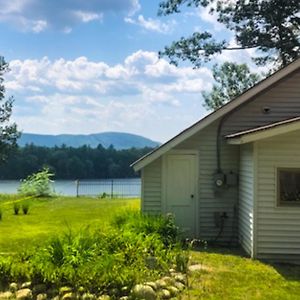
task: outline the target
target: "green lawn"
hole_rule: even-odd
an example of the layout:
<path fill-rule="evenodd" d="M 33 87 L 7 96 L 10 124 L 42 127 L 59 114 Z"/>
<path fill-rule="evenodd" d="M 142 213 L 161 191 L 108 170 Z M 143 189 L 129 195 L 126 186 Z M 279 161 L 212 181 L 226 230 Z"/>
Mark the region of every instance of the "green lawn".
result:
<path fill-rule="evenodd" d="M 189 277 L 189 288 L 182 297 L 182 300 L 199 299 L 233 299 L 243 299 L 247 300 L 262 299 L 300 299 L 300 267 L 284 265 L 271 265 L 246 258 L 240 253 L 235 251 L 215 249 L 210 251 L 201 252 L 191 251 L 191 264 L 202 264 L 202 269 L 192 273 Z M 0 195 L 0 204 L 3 214 L 3 218 L 0 222 L 0 253 L 9 253 L 19 251 L 33 245 L 40 245 L 51 236 L 65 232 L 70 229 L 77 230 L 83 227 L 101 228 L 105 227 L 115 213 L 129 208 L 138 209 L 140 204 L 138 199 L 122 200 L 107 200 L 92 198 L 59 197 L 46 199 L 34 199 L 30 200 L 29 216 L 21 214 L 16 217 L 13 213 L 13 202 L 19 199 L 18 196 Z"/>
<path fill-rule="evenodd" d="M 21 198 L 17 196 L 0 195 L 0 205 L 2 212 L 2 221 L 0 221 L 0 253 L 13 252 L 21 250 L 35 244 L 43 243 L 49 236 L 65 232 L 70 229 L 75 230 L 89 226 L 93 228 L 103 228 L 115 213 L 120 210 L 130 208 L 139 209 L 139 199 L 122 200 L 118 199 L 108 200 L 93 198 L 59 197 L 39 199 L 30 199 L 29 215 L 25 215 L 21 212 L 17 216 L 13 214 L 13 202 Z"/>
<path fill-rule="evenodd" d="M 228 299 L 233 300 L 237 299 L 250 300 L 258 299 L 263 300 L 267 299 L 276 300 L 300 299 L 300 266 L 278 265 L 271 265 L 243 257 L 240 253 L 233 254 L 229 251 L 214 250 L 210 252 L 191 252 L 192 263 L 202 264 L 203 269 L 192 273 L 189 279 L 190 289 L 184 294 L 183 300 L 197 299 L 210 299 L 219 300 Z"/>

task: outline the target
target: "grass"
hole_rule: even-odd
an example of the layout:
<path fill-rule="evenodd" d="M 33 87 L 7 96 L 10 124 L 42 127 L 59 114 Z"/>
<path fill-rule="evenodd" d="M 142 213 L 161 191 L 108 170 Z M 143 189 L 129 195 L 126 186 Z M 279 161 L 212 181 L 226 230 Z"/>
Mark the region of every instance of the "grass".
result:
<path fill-rule="evenodd" d="M 20 209 L 19 215 L 14 215 L 13 208 L 14 201 L 20 201 L 20 196 L 14 195 L 0 195 L 0 206 L 2 209 L 2 221 L 0 221 L 0 253 L 15 252 L 43 242 L 50 236 L 70 230 L 78 230 L 83 227 L 100 228 L 106 225 L 113 215 L 122 209 L 130 208 L 139 209 L 139 199 L 134 199 L 125 200 L 117 199 L 109 200 L 94 198 L 59 197 L 49 198 L 41 198 L 26 200 L 29 205 L 28 215 L 24 215 Z"/>
<path fill-rule="evenodd" d="M 199 299 L 233 299 L 243 299 L 247 300 L 266 299 L 300 299 L 300 266 L 278 265 L 267 264 L 244 257 L 241 252 L 221 249 L 213 249 L 209 251 L 191 251 L 191 264 L 202 264 L 202 269 L 191 274 L 189 278 L 189 289 L 182 295 L 182 300 Z M 139 209 L 139 200 L 135 199 L 125 200 L 110 200 L 91 198 L 59 197 L 54 198 L 34 199 L 29 200 L 29 214 L 24 216 L 22 211 L 16 216 L 13 212 L 13 205 L 16 200 L 20 200 L 18 196 L 0 195 L 0 207 L 4 215 L 0 223 L 0 252 L 9 253 L 19 251 L 31 246 L 44 243 L 51 236 L 65 232 L 71 228 L 75 231 L 88 226 L 92 228 L 105 228 L 106 224 L 111 221 L 113 215 L 117 214 L 124 209 L 131 208 L 135 210 Z M 122 228 L 122 220 L 119 220 Z"/>
<path fill-rule="evenodd" d="M 59 288 L 63 286 L 70 286 L 75 292 L 81 290 L 90 292 L 98 296 L 104 293 L 108 294 L 114 299 L 118 299 L 123 296 L 128 296 L 133 287 L 139 283 L 155 280 L 167 275 L 171 267 L 182 267 L 182 262 L 186 262 L 186 255 L 178 243 L 178 229 L 172 218 L 144 216 L 138 212 L 139 200 L 103 200 L 99 199 L 59 197 L 54 199 L 30 199 L 32 208 L 29 215 L 14 215 L 12 211 L 16 202 L 13 198 L 2 199 L 2 207 L 7 207 L 7 224 L 0 224 L 0 231 L 1 241 L 8 250 L 15 251 L 14 255 L 0 255 L 0 290 L 7 290 L 10 282 L 31 282 L 35 285 L 44 284 L 57 295 Z"/>
<path fill-rule="evenodd" d="M 194 299 L 232 299 L 230 300 L 241 299 L 249 300 L 256 299 L 270 299 L 274 300 L 278 299 L 300 299 L 300 266 L 278 265 L 272 265 L 247 258 L 240 253 L 233 254 L 228 251 L 194 252 L 191 253 L 192 263 L 203 264 L 203 269 L 192 273 L 189 279 L 190 284 L 190 288 L 184 295 L 183 300 Z"/>

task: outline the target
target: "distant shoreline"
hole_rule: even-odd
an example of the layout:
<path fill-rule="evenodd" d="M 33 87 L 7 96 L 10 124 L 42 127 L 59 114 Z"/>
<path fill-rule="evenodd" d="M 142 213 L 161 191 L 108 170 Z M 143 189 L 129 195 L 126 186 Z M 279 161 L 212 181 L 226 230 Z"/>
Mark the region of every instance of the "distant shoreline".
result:
<path fill-rule="evenodd" d="M 110 195 L 113 192 L 116 196 L 125 197 L 140 197 L 141 191 L 141 178 L 118 178 L 116 179 L 103 179 L 83 180 L 79 180 L 80 186 L 79 194 L 86 196 L 100 196 L 104 194 Z M 77 184 L 76 180 L 54 180 L 53 183 L 53 188 L 55 192 L 60 195 L 69 196 L 76 196 L 78 191 L 77 188 Z M 19 186 L 21 182 L 20 180 L 0 180 L 0 194 L 16 194 Z"/>

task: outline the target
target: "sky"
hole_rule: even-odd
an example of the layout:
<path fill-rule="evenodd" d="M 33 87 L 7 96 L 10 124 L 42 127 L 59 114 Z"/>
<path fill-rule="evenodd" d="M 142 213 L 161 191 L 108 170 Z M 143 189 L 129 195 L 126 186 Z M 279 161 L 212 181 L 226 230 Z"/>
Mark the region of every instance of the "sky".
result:
<path fill-rule="evenodd" d="M 9 62 L 10 72 L 5 75 L 6 96 L 14 96 L 13 118 L 21 131 L 42 134 L 85 134 L 109 131 L 126 132 L 141 135 L 163 143 L 209 113 L 203 106 L 202 92 L 211 90 L 213 83 L 211 63 L 195 70 L 190 64 L 180 64 L 178 68 L 169 64 L 167 58 L 159 59 L 157 53 L 172 42 L 197 30 L 209 30 L 219 38 L 231 38 L 230 33 L 209 14 L 207 9 L 191 8 L 183 8 L 182 13 L 164 17 L 157 15 L 160 0 L 0 0 L 0 54 Z M 224 53 L 215 58 L 213 63 L 221 63 L 225 61 L 250 62 L 251 50 L 250 51 Z"/>

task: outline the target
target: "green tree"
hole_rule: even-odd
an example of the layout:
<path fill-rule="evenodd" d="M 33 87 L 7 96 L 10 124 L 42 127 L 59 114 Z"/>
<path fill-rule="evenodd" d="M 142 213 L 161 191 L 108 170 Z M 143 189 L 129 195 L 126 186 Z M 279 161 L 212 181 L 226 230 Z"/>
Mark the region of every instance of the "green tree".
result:
<path fill-rule="evenodd" d="M 276 67 L 284 66 L 299 57 L 300 49 L 300 0 L 237 0 L 233 1 L 221 0 L 166 0 L 160 2 L 159 9 L 159 15 L 167 15 L 180 12 L 180 7 L 184 5 L 191 7 L 212 7 L 209 12 L 217 17 L 218 22 L 222 24 L 233 33 L 237 46 L 230 46 L 229 41 L 225 40 L 216 40 L 212 34 L 208 31 L 200 32 L 195 32 L 189 37 L 185 38 L 183 37 L 178 41 L 173 42 L 170 46 L 165 47 L 164 51 L 160 52 L 160 56 L 166 55 L 173 64 L 177 65 L 179 60 L 185 60 L 189 61 L 196 67 L 200 67 L 202 63 L 210 60 L 215 54 L 219 54 L 225 51 L 254 48 L 259 56 L 253 60 L 259 65 L 264 65 L 270 62 L 276 63 Z"/>
<path fill-rule="evenodd" d="M 5 88 L 3 83 L 4 81 L 3 75 L 8 71 L 8 65 L 2 56 L 0 56 L 0 162 L 4 161 L 7 157 L 10 152 L 16 147 L 16 141 L 20 134 L 17 129 L 17 127 L 15 123 L 10 122 L 10 118 L 12 113 L 13 102 L 14 100 L 12 96 L 5 100 Z"/>
<path fill-rule="evenodd" d="M 211 92 L 203 92 L 202 95 L 205 101 L 204 105 L 207 109 L 211 110 L 215 110 L 231 100 L 241 94 L 246 90 L 250 88 L 259 81 L 260 77 L 259 75 L 251 72 L 246 64 L 239 64 L 228 62 L 226 62 L 220 66 L 216 65 L 213 66 L 213 76 L 215 80 L 216 84 L 214 84 Z"/>

